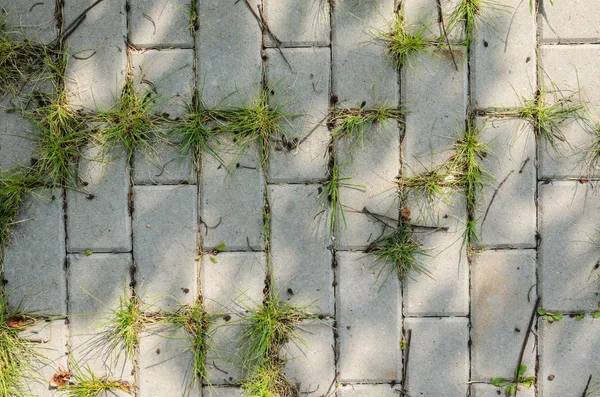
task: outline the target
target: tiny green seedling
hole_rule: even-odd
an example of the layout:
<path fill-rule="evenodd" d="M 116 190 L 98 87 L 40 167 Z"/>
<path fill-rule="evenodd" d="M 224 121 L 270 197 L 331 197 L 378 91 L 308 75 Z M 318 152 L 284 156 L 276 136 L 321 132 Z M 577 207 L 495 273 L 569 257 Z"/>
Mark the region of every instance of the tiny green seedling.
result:
<path fill-rule="evenodd" d="M 553 313 L 555 312 L 548 311 L 538 306 L 537 311 L 538 315 L 544 320 L 548 321 L 550 323 L 561 320 L 564 316 L 560 313 Z"/>
<path fill-rule="evenodd" d="M 536 377 L 534 376 L 526 377 L 524 376 L 527 369 L 527 365 L 521 364 L 515 371 L 515 379 L 517 379 L 516 384 L 513 379 L 507 379 L 500 377 L 495 378 L 491 379 L 490 383 L 496 387 L 505 388 L 505 396 L 509 397 L 515 395 L 518 389 L 519 391 L 521 385 L 529 389 L 535 384 Z"/>
<path fill-rule="evenodd" d="M 340 188 L 366 189 L 366 186 L 348 183 L 347 181 L 352 179 L 349 177 L 345 177 L 338 164 L 335 161 L 329 172 L 329 180 L 323 184 L 323 188 L 320 192 L 320 196 L 322 200 L 327 200 L 329 204 L 329 221 L 330 237 L 333 236 L 334 231 L 338 230 L 339 226 L 339 218 L 341 218 L 345 227 L 347 227 L 346 219 L 342 203 L 341 201 Z"/>
<path fill-rule="evenodd" d="M 92 250 L 88 249 L 85 251 L 85 256 L 91 256 L 93 254 Z"/>
<path fill-rule="evenodd" d="M 596 319 L 600 318 L 600 311 L 595 311 L 592 316 L 593 316 L 594 319 Z"/>
<path fill-rule="evenodd" d="M 585 317 L 585 313 L 579 313 L 575 314 L 574 319 L 575 317 L 575 321 L 582 321 Z"/>
<path fill-rule="evenodd" d="M 402 222 L 398 229 L 392 233 L 382 237 L 369 245 L 365 252 L 374 256 L 376 265 L 381 267 L 377 275 L 378 280 L 383 274 L 383 279 L 382 286 L 392 273 L 396 273 L 399 279 L 402 280 L 414 273 L 420 273 L 432 278 L 433 277 L 420 258 L 427 255 L 426 251 L 418 241 L 414 238 L 412 226 L 406 222 Z"/>

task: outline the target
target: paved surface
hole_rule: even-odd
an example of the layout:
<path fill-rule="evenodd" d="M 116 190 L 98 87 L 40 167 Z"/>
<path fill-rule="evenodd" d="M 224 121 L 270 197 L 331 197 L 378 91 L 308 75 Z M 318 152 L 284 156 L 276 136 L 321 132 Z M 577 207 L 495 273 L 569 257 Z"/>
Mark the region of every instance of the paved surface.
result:
<path fill-rule="evenodd" d="M 91 113 L 114 105 L 124 80 L 128 56 L 138 85 L 147 80 L 164 99 L 157 110 L 173 119 L 184 115 L 196 80 L 208 107 L 243 103 L 243 95 L 270 83 L 272 104 L 290 103 L 292 134 L 302 142 L 294 151 L 278 148 L 262 166 L 256 146 L 239 158 L 224 149 L 219 152 L 226 161 L 235 160 L 240 166 L 232 176 L 211 156 L 204 156 L 198 169 L 170 146 L 160 147 L 164 168 L 138 153 L 130 164 L 121 156 L 105 167 L 82 158 L 77 166 L 82 190 L 39 191 L 23 208 L 12 244 L 5 248 L 4 275 L 12 304 L 23 300 L 26 309 L 69 317 L 49 323 L 41 350 L 53 360 L 53 368 L 42 368 L 46 378 L 66 362 L 66 352 L 85 361 L 82 345 L 105 319 L 101 313 L 114 306 L 133 282 L 143 298 L 170 310 L 202 294 L 210 311 L 243 315 L 240 299 L 248 306 L 261 300 L 268 260 L 265 256 L 263 207 L 269 205 L 270 251 L 276 287 L 284 299 L 330 317 L 330 323 L 303 323 L 301 334 L 308 345 L 291 347 L 286 371 L 307 396 L 374 397 L 398 396 L 404 374 L 408 395 L 433 397 L 494 396 L 501 393 L 488 382 L 495 377 L 512 378 L 538 295 L 544 308 L 565 314 L 565 319 L 552 324 L 540 318 L 534 325 L 523 358 L 528 374 L 538 376 L 536 389 L 519 391 L 521 396 L 581 397 L 589 376 L 600 382 L 600 321 L 591 318 L 600 305 L 597 264 L 600 248 L 590 240 L 600 229 L 599 168 L 585 170 L 580 162 L 593 137 L 575 122 L 564 127 L 569 143 L 559 143 L 560 155 L 536 140 L 530 125 L 515 119 L 476 118 L 492 153 L 483 162 L 495 179 L 477 204 L 475 215 L 481 235 L 479 250 L 469 254 L 461 240 L 467 218 L 465 197 L 453 196 L 449 203 L 428 207 L 414 201 L 412 222 L 422 226 L 443 226 L 442 230 L 422 229 L 419 237 L 431 253 L 423 259 L 433 278 L 417 275 L 402 285 L 395 279 L 380 287 L 370 258 L 361 252 L 386 229 L 361 209 L 398 219 L 399 210 L 394 181 L 400 169 L 408 176 L 441 163 L 449 157 L 470 105 L 475 110 L 513 107 L 551 81 L 565 91 L 580 89 L 594 116 L 600 116 L 600 7 L 597 0 L 542 2 L 538 15 L 531 15 L 526 0 L 504 0 L 508 10 L 493 15 L 495 29 L 479 27 L 469 52 L 456 48 L 456 69 L 446 49 L 416 56 L 397 72 L 381 47 L 372 43 L 369 31 L 387 28 L 395 9 L 394 0 L 339 0 L 331 13 L 323 0 L 249 0 L 252 5 L 263 3 L 265 19 L 281 41 L 280 50 L 241 0 L 198 0 L 199 29 L 190 36 L 187 0 L 103 0 L 69 38 L 68 84 L 73 105 Z M 344 174 L 366 189 L 341 189 L 348 224 L 331 238 L 319 194 L 329 166 L 329 132 L 324 121 L 330 108 L 395 107 L 401 100 L 408 110 L 404 127 L 392 122 L 370 130 L 363 146 L 350 157 L 342 143 L 331 149 Z M 182 395 L 190 375 L 191 356 L 179 339 L 143 334 L 135 368 L 121 366 L 117 376 L 135 382 L 142 397 Z M 197 387 L 191 396 L 242 396 L 238 387 L 243 378 L 235 358 L 240 326 L 220 327 L 208 364 L 214 389 Z M 9 22 L 37 40 L 49 42 L 55 37 L 54 0 L 9 1 Z M 26 137 L 31 125 L 0 109 L 0 143 L 1 169 L 29 163 L 34 147 Z M 434 0 L 405 0 L 404 7 L 410 20 L 431 23 L 432 33 L 439 34 Z M 65 0 L 62 9 L 65 26 L 72 22 L 93 0 Z M 225 243 L 225 250 L 214 262 L 196 255 Z M 53 396 L 45 385 L 31 385 L 37 396 Z M 106 372 L 105 363 L 89 358 L 93 370 Z M 401 347 L 411 330 L 410 355 Z M 442 0 L 445 13 L 455 2 Z M 568 315 L 586 313 L 582 321 Z M 99 148 L 88 147 L 90 157 Z"/>

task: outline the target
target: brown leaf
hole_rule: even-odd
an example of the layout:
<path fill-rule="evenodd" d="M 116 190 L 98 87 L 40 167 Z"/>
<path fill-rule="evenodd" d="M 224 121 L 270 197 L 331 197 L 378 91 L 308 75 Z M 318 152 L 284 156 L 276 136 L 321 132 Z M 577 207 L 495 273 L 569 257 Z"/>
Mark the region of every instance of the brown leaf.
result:
<path fill-rule="evenodd" d="M 64 371 L 57 371 L 50 379 L 50 386 L 56 388 L 68 385 L 71 376 L 70 372 Z"/>
<path fill-rule="evenodd" d="M 17 329 L 21 328 L 25 324 L 26 320 L 25 316 L 21 315 L 14 315 L 16 316 L 9 317 L 6 321 L 6 325 L 11 328 Z"/>
<path fill-rule="evenodd" d="M 410 209 L 408 207 L 404 207 L 401 211 L 401 215 L 403 219 L 408 220 L 410 219 L 411 213 Z"/>

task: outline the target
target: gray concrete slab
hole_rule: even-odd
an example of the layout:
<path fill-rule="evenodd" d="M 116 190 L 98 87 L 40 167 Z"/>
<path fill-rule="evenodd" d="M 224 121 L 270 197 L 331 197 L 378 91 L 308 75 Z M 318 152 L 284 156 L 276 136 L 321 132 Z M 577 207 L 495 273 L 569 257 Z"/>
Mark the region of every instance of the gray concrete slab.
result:
<path fill-rule="evenodd" d="M 152 47 L 156 46 L 167 47 L 192 47 L 194 44 L 194 39 L 189 28 L 191 7 L 191 0 L 132 0 L 129 4 L 128 20 L 129 38 L 132 43 L 141 47 Z"/>
<path fill-rule="evenodd" d="M 402 362 L 400 347 L 401 333 L 401 296 L 397 278 L 390 277 L 385 284 L 378 283 L 377 272 L 373 267 L 372 259 L 361 253 L 339 252 L 337 272 L 337 319 L 339 358 L 338 357 L 339 382 L 357 382 L 361 383 L 397 381 L 401 378 Z"/>
<path fill-rule="evenodd" d="M 142 298 L 151 300 L 161 298 L 155 305 L 165 310 L 174 310 L 180 305 L 191 303 L 196 299 L 198 286 L 197 241 L 198 226 L 197 211 L 197 192 L 195 186 L 180 185 L 178 186 L 135 186 L 134 191 L 135 209 L 133 217 L 133 233 L 134 247 L 133 251 L 137 269 L 136 276 L 137 287 Z"/>
<path fill-rule="evenodd" d="M 57 315 L 66 315 L 67 305 L 66 278 L 65 269 L 65 234 L 63 204 L 63 191 L 59 189 L 53 190 L 38 190 L 28 195 L 23 204 L 17 219 L 12 238 L 4 249 L 3 255 L 5 287 L 8 296 L 9 306 L 14 309 L 18 307 L 25 312 L 34 312 Z"/>
<path fill-rule="evenodd" d="M 543 42 L 574 43 L 589 42 L 596 42 L 600 41 L 600 28 L 595 17 L 600 13 L 600 5 L 592 0 L 580 0 L 570 6 L 564 3 L 548 4 L 543 3 L 540 9 L 541 23 L 541 35 L 540 40 Z"/>
<path fill-rule="evenodd" d="M 280 296 L 294 305 L 301 307 L 309 307 L 311 311 L 328 314 L 334 314 L 334 272 L 331 264 L 332 260 L 330 249 L 329 230 L 327 226 L 327 214 L 316 216 L 320 201 L 318 185 L 292 185 L 276 186 L 270 185 L 268 191 L 271 213 L 271 251 L 276 288 L 280 290 Z"/>
<path fill-rule="evenodd" d="M 327 46 L 330 42 L 330 7 L 328 2 L 322 1 L 309 2 L 302 0 L 266 0 L 264 6 L 264 13 L 271 30 L 280 41 L 282 46 Z M 273 47 L 277 46 L 270 34 L 265 33 L 265 42 L 267 46 Z"/>
<path fill-rule="evenodd" d="M 412 318 L 405 320 L 405 330 L 412 330 L 412 335 L 409 364 L 407 377 L 408 381 L 407 386 L 408 392 L 412 395 L 425 396 L 430 397 L 443 395 L 454 396 L 461 396 L 466 395 L 469 372 L 468 364 L 469 360 L 468 347 L 468 318 Z"/>

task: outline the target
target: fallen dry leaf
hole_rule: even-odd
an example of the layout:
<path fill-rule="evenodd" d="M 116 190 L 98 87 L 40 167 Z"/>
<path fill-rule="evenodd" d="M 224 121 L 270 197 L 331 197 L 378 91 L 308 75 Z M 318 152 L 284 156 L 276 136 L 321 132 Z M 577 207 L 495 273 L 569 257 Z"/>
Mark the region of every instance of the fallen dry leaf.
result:
<path fill-rule="evenodd" d="M 408 207 L 404 207 L 401 212 L 401 215 L 403 219 L 408 220 L 410 219 L 411 213 L 410 209 Z"/>
<path fill-rule="evenodd" d="M 17 329 L 21 328 L 25 324 L 26 320 L 25 316 L 20 315 L 16 315 L 16 316 L 9 317 L 6 321 L 6 325 L 11 328 Z"/>
<path fill-rule="evenodd" d="M 64 371 L 57 371 L 50 379 L 50 386 L 56 388 L 68 385 L 71 376 L 70 372 Z"/>

